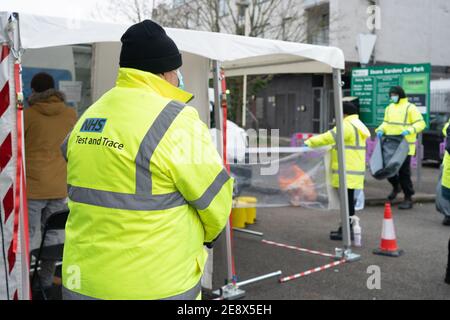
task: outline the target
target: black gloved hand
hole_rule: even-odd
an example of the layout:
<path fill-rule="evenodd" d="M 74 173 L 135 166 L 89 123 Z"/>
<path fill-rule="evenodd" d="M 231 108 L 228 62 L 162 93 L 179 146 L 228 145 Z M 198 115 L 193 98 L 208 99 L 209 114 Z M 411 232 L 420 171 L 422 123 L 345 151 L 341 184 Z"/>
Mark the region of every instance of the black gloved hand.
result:
<path fill-rule="evenodd" d="M 214 245 L 214 242 L 210 242 L 212 243 L 204 243 L 203 245 L 207 247 L 209 249 L 213 249 Z"/>
<path fill-rule="evenodd" d="M 205 246 L 209 249 L 213 249 L 215 243 L 220 237 L 222 233 L 220 233 L 219 236 L 216 236 L 218 237 L 211 242 L 202 244 Z"/>

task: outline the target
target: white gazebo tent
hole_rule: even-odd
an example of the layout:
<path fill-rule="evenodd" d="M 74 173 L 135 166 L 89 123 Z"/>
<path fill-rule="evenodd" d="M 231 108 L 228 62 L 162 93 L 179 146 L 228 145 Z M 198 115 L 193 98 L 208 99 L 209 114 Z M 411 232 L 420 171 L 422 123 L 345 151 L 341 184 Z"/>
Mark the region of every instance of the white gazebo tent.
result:
<path fill-rule="evenodd" d="M 58 17 L 47 15 L 30 13 L 26 1 L 15 0 L 4 3 L 0 9 L 0 39 L 1 49 L 0 88 L 2 95 L 0 103 L 0 191 L 2 239 L 0 257 L 0 299 L 29 299 L 27 236 L 26 191 L 24 178 L 23 152 L 22 113 L 20 102 L 22 98 L 19 69 L 22 54 L 24 50 L 76 44 L 94 44 L 93 81 L 94 98 L 99 96 L 114 85 L 114 79 L 119 65 L 112 55 L 111 46 L 117 48 L 121 36 L 128 26 L 119 24 L 79 20 L 75 17 Z M 193 104 L 198 109 L 201 116 L 206 120 L 209 114 L 208 83 L 211 62 L 213 63 L 216 76 L 222 62 L 229 75 L 238 74 L 299 73 L 333 73 L 338 134 L 339 160 L 341 164 L 345 163 L 343 146 L 341 72 L 344 68 L 344 57 L 341 49 L 294 43 L 196 31 L 175 29 L 166 29 L 184 55 L 184 64 L 183 71 L 190 84 L 186 88 L 197 96 Z M 351 259 L 355 257 L 351 252 L 348 214 L 347 193 L 341 192 L 340 197 L 344 236 L 344 246 L 346 258 Z M 216 115 L 221 113 L 219 105 L 220 85 L 215 80 L 216 102 Z M 346 190 L 345 166 L 341 166 L 341 190 Z M 230 225 L 227 229 L 227 241 L 230 248 Z M 229 265 L 232 252 L 228 252 Z M 40 5 L 45 8 L 45 1 L 41 1 Z M 218 144 L 221 153 L 222 145 Z M 232 276 L 229 271 L 228 280 Z"/>

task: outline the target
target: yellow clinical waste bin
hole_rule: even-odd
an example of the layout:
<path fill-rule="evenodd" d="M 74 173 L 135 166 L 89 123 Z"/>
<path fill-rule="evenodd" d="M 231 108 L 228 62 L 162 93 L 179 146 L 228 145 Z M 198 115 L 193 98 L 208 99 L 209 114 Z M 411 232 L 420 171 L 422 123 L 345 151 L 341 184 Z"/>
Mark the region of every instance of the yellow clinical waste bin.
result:
<path fill-rule="evenodd" d="M 246 223 L 252 225 L 250 224 L 254 224 L 257 216 L 257 211 L 256 206 L 257 202 L 257 198 L 251 197 L 241 197 L 237 200 L 241 203 L 245 204 L 246 208 Z"/>
<path fill-rule="evenodd" d="M 233 208 L 232 211 L 232 227 L 235 228 L 245 228 L 246 224 L 247 216 L 247 209 L 245 208 Z M 236 206 L 240 206 L 240 203 L 237 199 L 235 202 Z"/>

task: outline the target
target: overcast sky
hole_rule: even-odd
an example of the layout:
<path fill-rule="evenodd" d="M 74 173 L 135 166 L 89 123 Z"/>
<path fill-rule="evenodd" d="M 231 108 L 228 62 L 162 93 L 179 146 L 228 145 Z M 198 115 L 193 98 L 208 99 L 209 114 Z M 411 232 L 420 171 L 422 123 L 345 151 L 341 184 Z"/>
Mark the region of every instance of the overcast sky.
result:
<path fill-rule="evenodd" d="M 44 15 L 53 16 L 68 17 L 84 19 L 93 19 L 94 15 L 96 18 L 95 12 L 108 5 L 110 1 L 108 0 L 0 0 L 0 9 L 7 11 L 12 11 L 16 10 L 20 12 L 24 12 Z M 163 2 L 163 0 L 159 0 L 156 2 Z M 126 2 L 131 0 L 122 0 Z"/>

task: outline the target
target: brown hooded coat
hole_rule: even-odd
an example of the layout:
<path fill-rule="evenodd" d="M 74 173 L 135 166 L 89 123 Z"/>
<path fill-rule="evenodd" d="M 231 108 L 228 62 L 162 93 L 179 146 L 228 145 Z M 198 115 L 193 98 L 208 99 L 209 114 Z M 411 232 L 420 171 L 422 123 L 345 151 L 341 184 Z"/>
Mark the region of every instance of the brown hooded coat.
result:
<path fill-rule="evenodd" d="M 35 200 L 54 199 L 61 199 L 67 197 L 66 168 L 66 163 L 62 155 L 60 147 L 67 134 L 71 131 L 76 122 L 77 118 L 75 110 L 65 105 L 64 93 L 51 89 L 41 93 L 33 93 L 29 99 L 29 103 L 30 107 L 25 110 L 24 115 L 25 141 L 26 172 L 27 180 L 27 198 Z"/>

